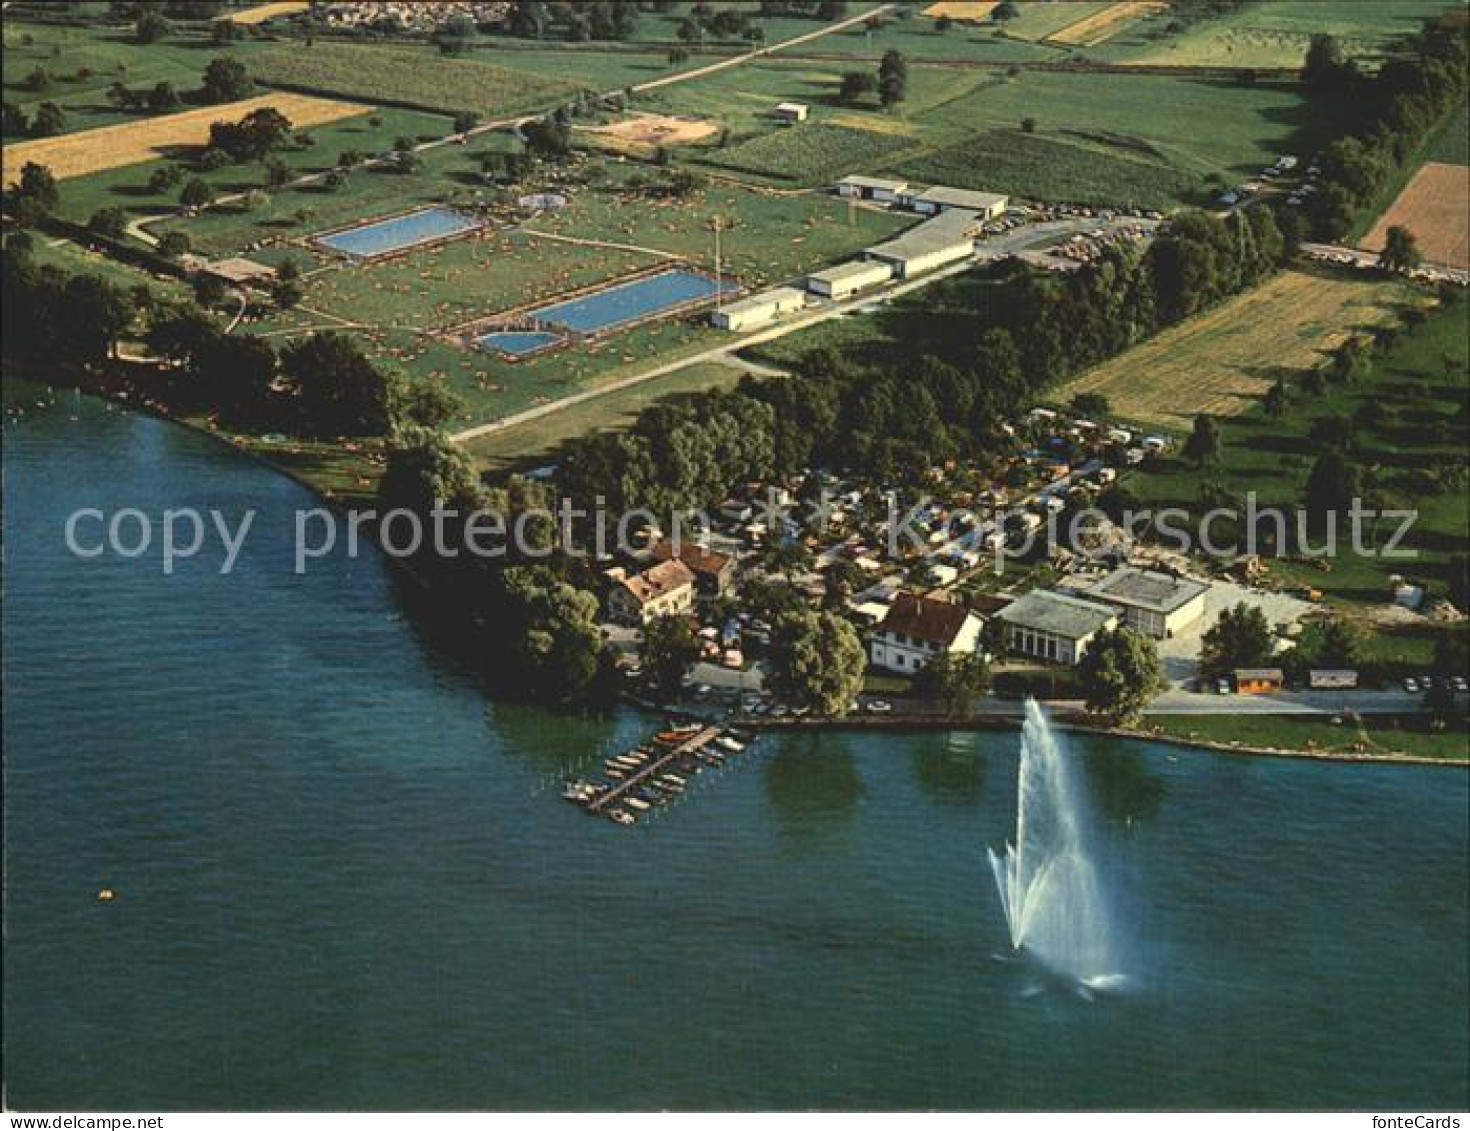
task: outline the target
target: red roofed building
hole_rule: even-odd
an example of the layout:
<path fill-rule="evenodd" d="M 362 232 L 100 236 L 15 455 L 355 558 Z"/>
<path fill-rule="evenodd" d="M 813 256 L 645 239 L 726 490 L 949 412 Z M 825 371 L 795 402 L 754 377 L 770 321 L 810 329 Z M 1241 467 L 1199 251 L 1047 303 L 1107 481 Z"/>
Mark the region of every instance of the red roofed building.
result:
<path fill-rule="evenodd" d="M 911 674 L 923 668 L 936 656 L 943 653 L 971 655 L 979 648 L 983 620 L 964 606 L 900 592 L 869 640 L 869 656 L 874 666 L 902 674 Z"/>
<path fill-rule="evenodd" d="M 632 576 L 614 579 L 607 598 L 608 614 L 614 620 L 637 627 L 661 616 L 675 615 L 689 611 L 693 607 L 695 574 L 679 560 L 663 562 Z"/>
<path fill-rule="evenodd" d="M 715 597 L 723 595 L 733 579 L 735 570 L 735 560 L 732 556 L 692 543 L 679 543 L 679 553 L 675 555 L 673 542 L 666 539 L 656 544 L 652 552 L 656 561 L 665 562 L 677 558 L 694 574 L 696 587 L 701 595 Z"/>

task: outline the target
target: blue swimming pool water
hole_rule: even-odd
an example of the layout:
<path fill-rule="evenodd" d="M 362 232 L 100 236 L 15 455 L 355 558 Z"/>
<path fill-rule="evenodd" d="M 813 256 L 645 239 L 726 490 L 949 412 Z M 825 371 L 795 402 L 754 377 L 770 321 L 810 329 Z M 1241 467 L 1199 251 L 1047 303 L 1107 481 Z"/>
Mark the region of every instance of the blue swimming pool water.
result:
<path fill-rule="evenodd" d="M 318 243 L 356 257 L 367 258 L 405 249 L 429 241 L 472 230 L 481 226 L 476 219 L 451 209 L 435 207 L 371 223 L 318 238 Z"/>
<path fill-rule="evenodd" d="M 635 321 L 716 294 L 720 287 L 712 277 L 690 271 L 675 270 L 621 284 L 589 295 L 533 310 L 528 315 L 541 323 L 559 326 L 580 333 L 594 333 Z M 734 289 L 731 283 L 722 284 L 726 290 Z"/>
<path fill-rule="evenodd" d="M 562 336 L 554 332 L 542 331 L 498 331 L 483 335 L 476 340 L 477 345 L 514 357 L 519 357 L 540 351 L 562 340 Z"/>

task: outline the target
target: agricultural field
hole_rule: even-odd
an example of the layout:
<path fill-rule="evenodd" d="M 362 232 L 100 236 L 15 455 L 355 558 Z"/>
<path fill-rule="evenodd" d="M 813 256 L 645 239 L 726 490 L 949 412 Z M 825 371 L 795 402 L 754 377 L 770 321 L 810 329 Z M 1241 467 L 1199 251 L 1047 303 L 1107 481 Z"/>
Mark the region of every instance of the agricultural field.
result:
<path fill-rule="evenodd" d="M 988 20 L 994 8 L 998 6 L 999 0 L 940 0 L 922 9 L 921 15 L 934 19 L 945 18 L 953 20 L 979 22 Z"/>
<path fill-rule="evenodd" d="M 1113 6 L 1108 0 L 1023 0 L 1017 4 L 1018 16 L 1005 22 L 1005 34 L 1022 40 L 1039 41 L 1051 39 L 1064 30 Z"/>
<path fill-rule="evenodd" d="M 363 48 L 346 43 L 319 41 L 308 47 L 296 44 L 274 47 L 251 56 L 246 60 L 252 76 L 261 83 L 351 99 L 389 103 L 442 112 L 472 111 L 488 117 L 550 108 L 577 91 L 576 82 L 504 67 L 475 59 L 456 58 L 449 61 L 430 48 L 373 46 L 367 54 Z"/>
<path fill-rule="evenodd" d="M 263 23 L 268 20 L 297 14 L 307 11 L 311 5 L 303 0 L 280 0 L 280 2 L 266 3 L 255 5 L 236 11 L 223 13 L 216 19 L 224 19 L 240 25 L 254 25 Z"/>
<path fill-rule="evenodd" d="M 882 169 L 912 178 L 1009 193 L 1026 198 L 1165 208 L 1198 202 L 1210 194 L 1205 180 L 1213 175 L 1229 181 L 1260 168 L 1282 154 L 1309 153 L 1331 136 L 1334 124 L 1291 89 L 1263 84 L 1243 86 L 1215 80 L 1153 75 L 1075 74 L 1033 71 L 983 84 L 921 118 L 926 151 L 883 164 Z M 1199 121 L 1210 121 L 1211 130 L 1198 129 Z"/>
<path fill-rule="evenodd" d="M 1403 545 L 1417 555 L 1410 559 L 1341 554 L 1322 568 L 1305 562 L 1271 561 L 1269 578 L 1281 585 L 1309 584 L 1324 591 L 1329 601 L 1354 614 L 1371 614 L 1388 600 L 1390 575 L 1399 574 L 1441 596 L 1449 591 L 1449 555 L 1464 546 L 1467 495 L 1464 481 L 1440 477 L 1465 463 L 1464 424 L 1455 425 L 1470 386 L 1465 321 L 1470 309 L 1464 290 L 1455 290 L 1420 326 L 1402 331 L 1387 349 L 1373 356 L 1371 370 L 1351 384 L 1328 384 L 1323 394 L 1297 400 L 1283 416 L 1273 420 L 1259 407 L 1220 422 L 1222 449 L 1219 461 L 1201 470 L 1178 458 L 1126 477 L 1125 487 L 1140 506 L 1200 508 L 1206 481 L 1238 501 L 1257 491 L 1261 506 L 1296 506 L 1304 496 L 1306 480 L 1322 445 L 1309 437 L 1318 418 L 1340 414 L 1358 421 L 1353 442 L 1354 463 L 1372 470 L 1374 495 L 1387 508 L 1411 508 L 1418 516 Z M 1433 641 L 1422 626 L 1374 622 L 1364 644 L 1374 659 L 1387 664 L 1425 664 Z M 1268 318 L 1252 319 L 1258 357 L 1269 357 L 1273 323 L 1291 309 L 1283 304 Z M 1389 289 L 1377 302 L 1399 302 L 1402 297 Z M 1194 372 L 1208 372 L 1208 353 Z M 1349 319 L 1360 320 L 1359 309 L 1347 311 Z M 1409 292 L 1422 302 L 1423 291 Z"/>
<path fill-rule="evenodd" d="M 11 182 L 25 163 L 34 162 L 47 166 L 59 181 L 159 160 L 181 151 L 205 146 L 212 123 L 238 120 L 259 109 L 272 108 L 280 112 L 299 130 L 369 113 L 371 106 L 287 93 L 272 93 L 240 101 L 147 118 L 73 134 L 14 143 L 3 147 L 5 181 Z"/>
<path fill-rule="evenodd" d="M 1470 217 L 1467 213 L 1467 203 L 1470 199 L 1470 167 L 1429 162 L 1420 169 L 1359 245 L 1367 250 L 1382 251 L 1389 227 L 1402 226 L 1413 234 L 1427 262 L 1465 269 L 1470 268 Z"/>
<path fill-rule="evenodd" d="M 642 411 L 651 405 L 710 390 L 732 388 L 748 375 L 743 369 L 715 363 L 696 363 L 681 369 L 562 409 L 539 418 L 467 441 L 468 449 L 483 468 L 498 470 L 518 466 L 553 456 L 559 444 L 568 440 L 601 431 L 620 431 L 631 425 Z"/>
<path fill-rule="evenodd" d="M 722 168 L 770 179 L 805 185 L 829 185 L 855 169 L 870 168 L 892 161 L 902 152 L 915 148 L 919 143 L 917 139 L 898 132 L 885 132 L 868 127 L 868 123 L 858 117 L 859 126 L 820 122 L 797 124 L 780 131 L 757 136 L 736 145 L 713 151 L 706 156 L 705 163 Z"/>
<path fill-rule="evenodd" d="M 915 65 L 910 68 L 909 97 L 892 113 L 872 103 L 847 107 L 836 98 L 845 64 L 762 62 L 639 98 L 638 106 L 699 115 L 722 123 L 730 132 L 724 149 L 713 143 L 689 147 L 687 157 L 764 180 L 781 169 L 797 170 L 802 183 L 820 183 L 844 172 L 890 172 L 915 180 L 1004 192 L 1027 198 L 1166 208 L 1203 201 L 1214 192 L 1207 177 L 1232 182 L 1288 153 L 1310 153 L 1335 133 L 1331 111 L 1309 104 L 1291 86 L 1174 76 L 1024 71 L 1011 76 L 1000 70 Z M 811 104 L 813 120 L 793 130 L 770 121 L 769 108 L 782 99 Z M 804 145 L 805 131 L 816 131 L 820 145 Z M 816 129 L 839 125 L 846 134 Z M 1212 123 L 1209 131 L 1196 128 L 1199 120 Z"/>
<path fill-rule="evenodd" d="M 1371 61 L 1381 56 L 1391 42 L 1418 29 L 1421 20 L 1456 8 L 1450 0 L 1274 0 L 1267 4 L 1251 4 L 1232 14 L 1197 21 L 1175 35 L 1165 32 L 1171 18 L 1166 13 L 1146 19 L 1089 52 L 1096 58 L 1116 62 L 1162 65 L 1272 68 L 1301 66 L 1312 34 L 1325 32 L 1337 38 L 1349 54 Z"/>
<path fill-rule="evenodd" d="M 1190 319 L 1055 389 L 1054 398 L 1062 404 L 1081 392 L 1106 395 L 1117 417 L 1178 433 L 1188 431 L 1194 413 L 1233 418 L 1253 409 L 1278 377 L 1292 378 L 1324 361 L 1329 350 L 1357 331 L 1388 322 L 1407 293 L 1403 284 L 1289 271 L 1250 291 Z"/>
<path fill-rule="evenodd" d="M 1158 14 L 1169 6 L 1159 0 L 1126 0 L 1112 5 L 1071 24 L 1049 37 L 1049 43 L 1079 47 L 1091 47 L 1110 39 L 1132 23 L 1148 15 Z"/>

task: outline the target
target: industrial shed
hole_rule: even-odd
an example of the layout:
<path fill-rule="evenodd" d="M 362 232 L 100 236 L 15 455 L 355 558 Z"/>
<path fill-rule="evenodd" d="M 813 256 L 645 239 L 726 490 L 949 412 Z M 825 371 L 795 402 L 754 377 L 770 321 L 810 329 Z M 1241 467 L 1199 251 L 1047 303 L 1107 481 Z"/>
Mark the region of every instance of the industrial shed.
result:
<path fill-rule="evenodd" d="M 984 220 L 995 219 L 1004 213 L 1008 205 L 1008 196 L 943 186 L 935 186 L 926 190 L 908 193 L 906 199 L 910 207 L 922 214 L 934 215 L 953 209 L 962 209 L 976 213 Z"/>
<path fill-rule="evenodd" d="M 735 331 L 748 330 L 769 324 L 781 315 L 801 309 L 806 305 L 806 292 L 793 287 L 777 287 L 722 307 L 712 314 L 712 323 L 719 328 Z"/>
<path fill-rule="evenodd" d="M 808 276 L 806 283 L 807 289 L 815 294 L 834 299 L 842 299 L 866 288 L 882 284 L 892 278 L 893 270 L 891 263 L 875 261 L 854 261 L 820 271 Z"/>
<path fill-rule="evenodd" d="M 890 264 L 897 278 L 907 279 L 969 257 L 974 253 L 973 229 L 979 223 L 975 213 L 954 208 L 921 224 L 893 240 L 866 249 L 865 254 L 869 259 Z"/>
<path fill-rule="evenodd" d="M 878 178 L 859 175 L 848 175 L 838 182 L 837 189 L 839 195 L 846 197 L 871 200 L 888 203 L 896 202 L 908 190 L 908 182 L 884 178 Z"/>

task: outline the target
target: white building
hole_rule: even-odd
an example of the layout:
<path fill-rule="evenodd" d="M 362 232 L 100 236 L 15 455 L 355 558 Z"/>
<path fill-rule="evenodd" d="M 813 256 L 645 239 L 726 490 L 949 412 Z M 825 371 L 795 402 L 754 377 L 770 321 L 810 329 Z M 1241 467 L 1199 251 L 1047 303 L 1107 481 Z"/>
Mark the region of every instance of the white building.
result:
<path fill-rule="evenodd" d="M 842 299 L 866 288 L 882 284 L 892 279 L 893 269 L 890 263 L 876 261 L 853 261 L 814 273 L 807 277 L 806 286 L 812 293 L 834 299 Z"/>
<path fill-rule="evenodd" d="M 1004 195 L 940 186 L 935 186 L 926 190 L 908 193 L 906 198 L 911 208 L 919 213 L 931 215 L 957 208 L 977 213 L 983 220 L 991 220 L 1003 215 L 1008 205 L 1008 197 Z"/>
<path fill-rule="evenodd" d="M 867 249 L 864 254 L 870 259 L 890 264 L 897 278 L 907 279 L 971 257 L 974 251 L 973 231 L 978 221 L 975 213 L 954 208 L 923 223 L 894 239 Z"/>
<path fill-rule="evenodd" d="M 870 199 L 878 202 L 891 203 L 896 202 L 909 189 L 906 181 L 855 175 L 843 177 L 836 187 L 840 196 L 853 198 Z"/>
<path fill-rule="evenodd" d="M 983 621 L 967 607 L 900 592 L 869 641 L 870 660 L 874 666 L 902 674 L 911 674 L 925 667 L 935 656 L 945 653 L 966 656 L 974 654 L 978 648 Z"/>
<path fill-rule="evenodd" d="M 1159 639 L 1167 639 L 1190 627 L 1204 616 L 1209 584 L 1186 577 L 1124 566 L 1115 570 L 1086 590 L 1086 597 L 1122 609 L 1127 627 Z"/>
<path fill-rule="evenodd" d="M 768 325 L 781 315 L 799 310 L 805 306 L 807 298 L 805 291 L 792 287 L 778 287 L 729 304 L 712 313 L 712 321 L 715 326 L 732 331 L 742 331 Z"/>
<path fill-rule="evenodd" d="M 1007 646 L 1012 653 L 1046 661 L 1074 665 L 1079 661 L 1098 632 L 1116 628 L 1118 623 L 1117 610 L 1107 605 L 1047 590 L 1035 590 L 1014 601 L 998 614 L 1006 629 Z"/>
<path fill-rule="evenodd" d="M 809 115 L 809 107 L 805 104 L 790 102 L 783 102 L 776 105 L 773 112 L 774 116 L 779 120 L 791 122 L 799 122 L 806 121 Z"/>

